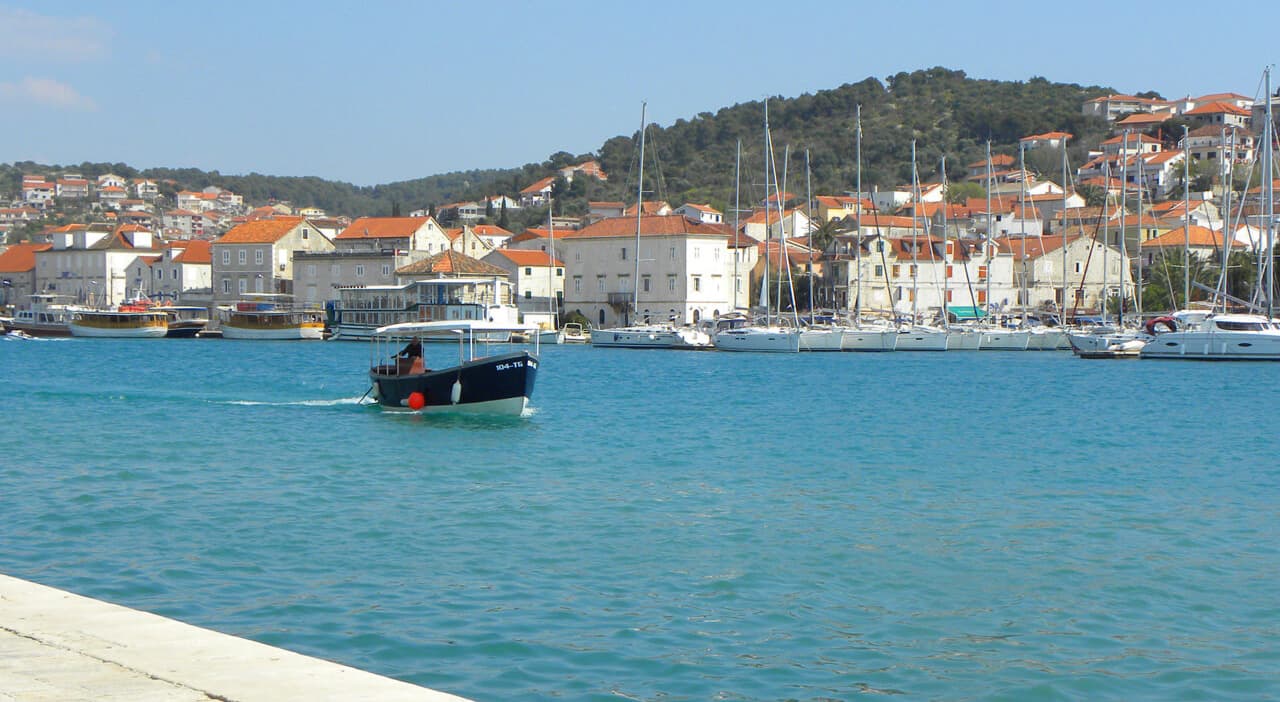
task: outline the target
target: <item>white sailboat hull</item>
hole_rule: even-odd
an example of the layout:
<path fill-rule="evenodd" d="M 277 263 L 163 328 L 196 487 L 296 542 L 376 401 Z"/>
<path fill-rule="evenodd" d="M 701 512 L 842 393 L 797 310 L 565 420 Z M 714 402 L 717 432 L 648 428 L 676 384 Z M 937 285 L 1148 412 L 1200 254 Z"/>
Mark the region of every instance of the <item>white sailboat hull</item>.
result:
<path fill-rule="evenodd" d="M 925 327 L 916 327 L 909 330 L 897 332 L 896 351 L 929 351 L 933 352 L 946 351 L 948 347 L 948 333 L 944 330 Z"/>
<path fill-rule="evenodd" d="M 981 339 L 981 333 L 977 330 L 952 327 L 948 331 L 948 350 L 953 351 L 975 351 L 980 349 Z"/>
<path fill-rule="evenodd" d="M 703 331 L 659 325 L 624 327 L 612 329 L 593 329 L 590 333 L 591 346 L 622 348 L 676 349 L 688 349 L 709 348 L 712 344 L 710 337 Z"/>
<path fill-rule="evenodd" d="M 842 351 L 844 331 L 838 328 L 824 329 L 804 329 L 800 335 L 800 351 Z"/>
<path fill-rule="evenodd" d="M 896 330 L 888 329 L 871 329 L 854 327 L 845 330 L 842 340 L 842 350 L 846 351 L 867 352 L 890 352 L 896 349 L 899 335 Z"/>
<path fill-rule="evenodd" d="M 1280 360 L 1280 330 L 1254 331 L 1226 331 L 1222 330 L 1206 331 L 1195 330 L 1161 333 L 1142 347 L 1141 358 L 1201 360 Z"/>
<path fill-rule="evenodd" d="M 1023 330 L 986 329 L 981 333 L 980 350 L 987 351 L 1027 351 L 1030 341 L 1030 332 Z"/>
<path fill-rule="evenodd" d="M 1067 338 L 1067 334 L 1063 329 L 1047 327 L 1037 327 L 1029 330 L 1030 338 L 1027 350 L 1042 350 L 1046 351 L 1061 350 L 1069 350 L 1071 346 Z"/>
<path fill-rule="evenodd" d="M 717 349 L 727 351 L 794 353 L 799 352 L 801 335 L 798 330 L 775 327 L 745 327 L 718 332 L 713 339 Z"/>

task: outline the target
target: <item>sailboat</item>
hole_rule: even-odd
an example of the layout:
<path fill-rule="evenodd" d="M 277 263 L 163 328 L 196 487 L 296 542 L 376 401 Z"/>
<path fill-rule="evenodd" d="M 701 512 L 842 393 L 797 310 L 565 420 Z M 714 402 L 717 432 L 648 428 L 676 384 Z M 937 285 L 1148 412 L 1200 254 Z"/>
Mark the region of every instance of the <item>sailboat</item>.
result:
<path fill-rule="evenodd" d="M 801 331 L 800 340 L 800 351 L 832 351 L 837 352 L 842 350 L 844 327 L 838 324 L 830 323 L 816 323 L 813 310 L 814 302 L 812 269 L 810 270 L 809 281 L 809 307 L 810 311 L 808 323 Z M 806 173 L 806 187 L 807 209 L 811 214 L 813 200 L 810 179 L 809 154 L 807 148 L 805 153 Z"/>
<path fill-rule="evenodd" d="M 790 269 L 787 256 L 781 189 L 775 187 L 779 218 L 779 275 L 786 275 L 792 299 L 792 326 L 784 326 L 775 322 L 772 316 L 768 299 L 769 279 L 769 247 L 766 239 L 766 263 L 763 276 L 762 299 L 765 312 L 764 324 L 746 324 L 719 329 L 714 336 L 714 344 L 719 350 L 794 353 L 800 350 L 801 331 L 798 318 L 795 312 L 794 292 L 791 288 Z M 769 193 L 769 185 L 777 183 L 766 100 L 765 105 L 765 192 Z M 766 215 L 766 238 L 769 231 L 769 219 L 770 197 L 765 198 Z M 781 300 L 778 300 L 779 314 L 781 319 Z"/>
<path fill-rule="evenodd" d="M 946 351 L 948 346 L 948 335 L 945 329 L 920 323 L 918 312 L 918 269 L 922 250 L 915 221 L 920 209 L 920 193 L 916 163 L 916 144 L 912 141 L 912 190 L 914 201 L 912 218 L 911 265 L 912 282 L 910 319 L 899 329 L 895 350 L 900 351 Z M 929 261 L 933 256 L 933 242 L 926 232 L 925 245 L 929 251 Z"/>
<path fill-rule="evenodd" d="M 607 329 L 591 329 L 590 334 L 590 344 L 597 347 L 667 349 L 706 349 L 712 347 L 711 337 L 704 331 L 691 327 L 676 325 L 672 323 L 635 324 Z M 645 136 L 647 126 L 645 116 L 646 105 L 642 103 L 642 112 L 639 147 L 639 162 L 637 192 L 635 239 L 635 272 L 631 305 L 631 311 L 634 315 L 639 309 L 640 275 L 639 266 L 641 257 L 640 253 L 641 233 L 643 217 L 643 187 Z"/>
<path fill-rule="evenodd" d="M 547 329 L 542 329 L 537 332 L 539 344 L 565 344 L 565 331 L 557 328 L 556 299 L 554 282 L 555 276 L 556 261 L 555 257 L 553 203 L 549 201 L 548 215 L 549 252 L 548 275 L 548 287 L 549 311 L 551 322 L 551 327 Z"/>
<path fill-rule="evenodd" d="M 895 351 L 897 344 L 898 334 L 894 327 L 886 323 L 876 324 L 862 318 L 863 289 L 862 234 L 862 217 L 864 197 L 862 192 L 861 169 L 862 126 L 859 104 L 855 116 L 856 134 L 855 142 L 857 207 L 855 218 L 855 247 L 856 289 L 851 323 L 843 332 L 841 349 L 845 351 L 874 352 Z"/>
<path fill-rule="evenodd" d="M 1255 301 L 1249 305 L 1255 313 L 1229 313 L 1225 311 L 1225 267 L 1230 251 L 1229 228 L 1224 221 L 1222 258 L 1224 273 L 1220 278 L 1214 310 L 1210 311 L 1183 310 L 1171 316 L 1176 329 L 1162 332 L 1156 323 L 1164 317 L 1147 323 L 1147 330 L 1155 337 L 1141 349 L 1141 358 L 1204 360 L 1265 360 L 1280 361 L 1280 323 L 1274 317 L 1274 148 L 1275 141 L 1270 71 L 1268 66 L 1264 72 L 1265 123 L 1263 128 L 1262 173 L 1262 189 L 1265 232 L 1259 280 L 1264 287 L 1255 292 Z M 1184 284 L 1184 290 L 1190 291 L 1189 277 Z"/>

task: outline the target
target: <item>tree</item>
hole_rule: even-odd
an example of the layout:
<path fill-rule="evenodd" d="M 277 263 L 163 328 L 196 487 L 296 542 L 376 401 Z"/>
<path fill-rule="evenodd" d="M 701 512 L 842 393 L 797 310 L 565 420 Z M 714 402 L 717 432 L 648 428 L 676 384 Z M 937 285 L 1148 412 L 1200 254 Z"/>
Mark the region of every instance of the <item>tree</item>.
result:
<path fill-rule="evenodd" d="M 1105 204 L 1106 194 L 1105 189 L 1095 185 L 1086 185 L 1077 185 L 1076 190 L 1077 194 L 1084 198 L 1087 206 L 1092 207 L 1100 207 Z"/>
<path fill-rule="evenodd" d="M 965 204 L 971 198 L 981 198 L 986 196 L 986 189 L 980 184 L 975 182 L 961 181 L 963 182 L 953 182 L 948 184 L 946 194 L 946 202 L 954 204 Z"/>
<path fill-rule="evenodd" d="M 1164 250 L 1148 270 L 1146 283 L 1143 287 L 1143 305 L 1146 310 L 1174 311 L 1187 308 L 1189 303 L 1183 296 L 1185 273 L 1188 269 L 1183 249 L 1175 248 L 1170 250 Z M 1212 287 L 1216 284 L 1218 276 L 1217 266 L 1211 267 L 1207 261 L 1193 254 L 1190 258 L 1190 280 Z M 1201 290 L 1193 286 L 1190 292 L 1192 300 L 1202 300 L 1208 296 Z"/>

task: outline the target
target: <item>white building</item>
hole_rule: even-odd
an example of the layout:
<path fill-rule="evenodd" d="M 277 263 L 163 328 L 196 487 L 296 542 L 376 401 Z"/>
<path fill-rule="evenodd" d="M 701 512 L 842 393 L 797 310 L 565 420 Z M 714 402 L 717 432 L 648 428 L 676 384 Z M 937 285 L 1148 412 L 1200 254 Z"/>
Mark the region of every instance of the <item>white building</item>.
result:
<path fill-rule="evenodd" d="M 507 271 L 518 310 L 527 321 L 532 318 L 545 319 L 550 317 L 550 310 L 555 309 L 558 313 L 563 306 L 565 275 L 564 263 L 541 251 L 511 249 L 497 249 L 484 256 L 483 261 Z M 549 326 L 557 326 L 553 321 Z"/>
<path fill-rule="evenodd" d="M 150 232 L 144 230 L 116 231 L 110 225 L 94 224 L 86 227 L 64 228 L 51 234 L 52 248 L 36 253 L 36 289 L 40 292 L 50 292 L 70 297 L 78 301 L 103 305 L 118 304 L 131 296 L 147 290 L 150 282 L 148 272 L 139 273 L 134 264 L 141 257 L 160 257 L 164 252 L 155 243 Z"/>

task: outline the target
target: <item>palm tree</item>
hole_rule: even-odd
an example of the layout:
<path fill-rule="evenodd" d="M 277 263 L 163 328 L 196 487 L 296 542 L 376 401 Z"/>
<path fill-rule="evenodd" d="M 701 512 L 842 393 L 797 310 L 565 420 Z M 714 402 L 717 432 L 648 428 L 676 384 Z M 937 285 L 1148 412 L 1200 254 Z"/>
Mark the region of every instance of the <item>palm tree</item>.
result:
<path fill-rule="evenodd" d="M 1186 309 L 1189 303 L 1182 298 L 1186 265 L 1183 251 L 1178 249 L 1162 252 L 1147 272 L 1147 280 L 1142 290 L 1143 307 L 1148 310 L 1162 310 L 1175 311 L 1179 309 Z M 1190 258 L 1190 280 L 1211 287 L 1216 285 L 1219 275 L 1219 268 L 1217 264 L 1193 255 Z M 1192 300 L 1207 300 L 1209 295 L 1194 287 L 1191 291 Z"/>

